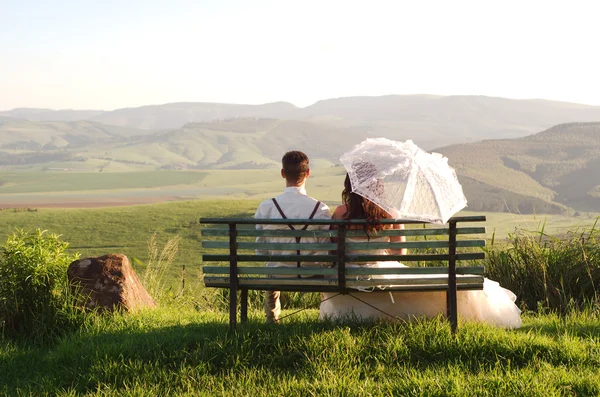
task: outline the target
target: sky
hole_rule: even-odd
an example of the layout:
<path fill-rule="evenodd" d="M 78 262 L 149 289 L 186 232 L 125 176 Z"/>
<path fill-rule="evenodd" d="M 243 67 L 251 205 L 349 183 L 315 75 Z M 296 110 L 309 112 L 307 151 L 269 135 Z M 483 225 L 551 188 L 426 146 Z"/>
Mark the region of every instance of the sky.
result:
<path fill-rule="evenodd" d="M 351 96 L 373 96 L 395 94 L 481 95 L 521 99 L 536 98 L 600 105 L 600 55 L 598 51 L 600 1 L 479 0 L 475 1 L 379 0 L 302 0 L 298 1 L 236 0 L 0 0 L 0 111 L 20 107 L 107 110 L 173 102 L 211 102 L 256 104 L 284 101 L 303 107 L 324 99 Z"/>

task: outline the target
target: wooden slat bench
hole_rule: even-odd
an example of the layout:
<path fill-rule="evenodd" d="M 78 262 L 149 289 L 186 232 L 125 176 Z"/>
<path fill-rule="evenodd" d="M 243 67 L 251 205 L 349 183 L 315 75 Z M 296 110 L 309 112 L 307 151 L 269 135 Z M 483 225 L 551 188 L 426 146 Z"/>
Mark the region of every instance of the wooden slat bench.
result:
<path fill-rule="evenodd" d="M 407 242 L 364 242 L 346 241 L 346 237 L 365 237 L 364 231 L 351 228 L 365 223 L 361 220 L 252 219 L 200 218 L 203 249 L 222 251 L 206 253 L 202 255 L 203 263 L 220 262 L 219 266 L 203 266 L 205 287 L 230 288 L 230 328 L 235 329 L 237 321 L 237 292 L 241 291 L 241 322 L 247 322 L 248 290 L 271 290 L 305 292 L 331 292 L 360 294 L 356 287 L 373 288 L 385 284 L 385 291 L 447 291 L 447 315 L 454 333 L 457 326 L 457 290 L 483 289 L 483 266 L 470 266 L 473 261 L 486 258 L 482 249 L 474 252 L 473 247 L 485 247 L 485 239 L 472 236 L 485 233 L 485 227 L 458 227 L 459 223 L 486 221 L 485 216 L 452 217 L 446 225 L 435 225 L 422 222 L 399 220 L 382 220 L 386 224 L 401 223 L 407 225 L 405 230 L 386 230 L 379 232 L 378 236 L 407 236 Z M 363 267 L 345 267 L 348 262 L 371 262 L 375 261 L 426 262 L 438 261 L 445 265 L 436 267 L 383 268 Z M 321 243 L 293 243 L 254 242 L 259 237 L 319 237 L 332 238 L 337 242 Z M 258 250 L 291 251 L 302 250 L 321 251 L 322 255 L 259 255 L 254 252 Z M 363 251 L 408 248 L 408 255 L 349 254 L 348 251 Z M 256 224 L 285 225 L 309 225 L 308 230 L 274 229 L 256 230 Z M 302 262 L 302 267 L 265 267 L 264 263 L 269 261 L 280 262 Z M 392 280 L 370 277 L 382 275 L 398 275 Z M 439 253 L 417 252 L 435 248 Z M 336 229 L 322 229 L 335 224 Z M 320 226 L 321 229 L 311 229 L 310 226 Z M 458 260 L 467 266 L 457 266 Z M 441 240 L 435 236 L 448 236 Z M 258 261 L 262 266 L 253 266 Z M 317 262 L 319 266 L 309 266 Z"/>

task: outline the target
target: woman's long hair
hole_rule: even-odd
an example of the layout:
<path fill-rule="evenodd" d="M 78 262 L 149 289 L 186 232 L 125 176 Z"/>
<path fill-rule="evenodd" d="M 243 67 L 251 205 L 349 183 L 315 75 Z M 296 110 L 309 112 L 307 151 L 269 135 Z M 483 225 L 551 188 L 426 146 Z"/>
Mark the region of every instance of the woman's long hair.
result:
<path fill-rule="evenodd" d="M 366 219 L 367 221 L 363 228 L 367 235 L 375 235 L 378 231 L 383 229 L 384 225 L 378 222 L 382 219 L 388 219 L 392 217 L 384 210 L 369 200 L 355 193 L 353 193 L 349 175 L 347 173 L 344 183 L 344 189 L 342 193 L 342 202 L 346 205 L 347 211 L 344 216 L 344 219 Z"/>

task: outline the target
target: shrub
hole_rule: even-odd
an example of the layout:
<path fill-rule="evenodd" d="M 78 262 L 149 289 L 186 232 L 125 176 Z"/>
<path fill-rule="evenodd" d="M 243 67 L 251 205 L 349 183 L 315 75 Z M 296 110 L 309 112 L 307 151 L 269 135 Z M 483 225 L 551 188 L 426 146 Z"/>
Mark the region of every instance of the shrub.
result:
<path fill-rule="evenodd" d="M 60 241 L 59 236 L 38 229 L 32 232 L 18 230 L 9 236 L 0 254 L 0 319 L 4 333 L 44 339 L 50 336 L 61 334 L 80 321 L 75 309 L 72 305 L 67 276 L 68 265 L 79 256 L 65 254 L 68 243 Z"/>
<path fill-rule="evenodd" d="M 596 306 L 599 302 L 600 274 L 600 230 L 594 225 L 588 230 L 574 230 L 559 238 L 549 236 L 542 230 L 536 232 L 518 231 L 509 236 L 509 245 L 502 247 L 493 247 L 487 250 L 487 258 L 486 265 L 487 275 L 515 293 L 524 307 L 530 310 L 536 310 L 540 307 L 565 313 L 572 305 L 582 307 L 590 303 Z"/>

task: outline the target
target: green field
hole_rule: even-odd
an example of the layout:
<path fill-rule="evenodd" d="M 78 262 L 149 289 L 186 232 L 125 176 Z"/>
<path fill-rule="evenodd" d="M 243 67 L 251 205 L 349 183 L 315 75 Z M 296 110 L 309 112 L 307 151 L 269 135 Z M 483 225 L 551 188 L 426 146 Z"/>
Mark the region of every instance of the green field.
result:
<path fill-rule="evenodd" d="M 159 244 L 164 244 L 170 239 L 176 236 L 181 237 L 178 255 L 170 271 L 170 279 L 179 280 L 182 266 L 186 265 L 189 279 L 198 277 L 201 264 L 200 229 L 198 222 L 200 217 L 252 217 L 260 200 L 254 200 L 198 200 L 144 205 L 98 208 L 73 208 L 5 209 L 0 211 L 0 242 L 17 228 L 31 230 L 38 228 L 62 235 L 63 239 L 70 242 L 70 252 L 79 252 L 84 257 L 101 255 L 109 253 L 122 253 L 145 264 L 148 257 L 147 240 L 156 232 Z M 490 245 L 493 238 L 496 245 L 502 244 L 509 234 L 521 229 L 531 231 L 542 230 L 551 235 L 561 235 L 578 227 L 585 228 L 595 224 L 596 218 L 579 218 L 556 215 L 545 215 L 541 216 L 492 213 L 487 213 L 487 238 Z M 481 215 L 464 211 L 460 215 Z"/>
<path fill-rule="evenodd" d="M 22 172 L 4 173 L 0 174 L 0 195 L 12 193 L 34 193 L 106 190 L 135 189 L 149 189 L 180 185 L 196 185 L 206 177 L 206 173 L 190 171 L 125 172 L 119 173 L 107 173 L 95 172 L 91 173 L 80 172 L 48 171 L 38 173 Z"/>
<path fill-rule="evenodd" d="M 121 201 L 131 204 L 164 201 L 168 198 L 181 200 L 198 199 L 264 199 L 280 193 L 286 182 L 281 178 L 279 169 L 273 169 L 249 170 L 160 171 L 138 172 L 113 172 L 109 173 L 87 172 L 44 172 L 40 171 L 0 172 L 0 208 L 26 206 L 34 208 L 47 206 L 66 207 L 84 207 L 88 205 L 99 206 L 103 202 Z M 309 179 L 307 186 L 310 194 L 329 203 L 339 203 L 343 184 L 344 171 L 339 167 L 329 167 L 313 171 L 314 176 Z"/>
<path fill-rule="evenodd" d="M 117 315 L 97 318 L 81 331 L 50 346 L 30 346 L 7 342 L 0 345 L 0 394 L 10 396 L 286 396 L 296 395 L 319 396 L 597 396 L 600 392 L 600 338 L 598 313 L 580 313 L 561 318 L 552 315 L 526 316 L 523 328 L 512 331 L 499 330 L 478 324 L 460 324 L 457 336 L 453 337 L 446 322 L 433 320 L 409 324 L 334 324 L 318 321 L 316 311 L 305 312 L 279 327 L 267 326 L 253 311 L 249 323 L 236 334 L 227 334 L 226 314 L 174 307 L 163 308 L 124 316 Z"/>
<path fill-rule="evenodd" d="M 600 365 L 600 314 L 597 305 L 584 310 L 572 310 L 561 316 L 544 312 L 525 314 L 523 328 L 511 331 L 495 329 L 482 324 L 461 323 L 456 338 L 451 335 L 449 325 L 443 320 L 420 321 L 411 323 L 336 324 L 318 321 L 318 311 L 311 308 L 285 320 L 281 327 L 264 325 L 259 293 L 251 296 L 250 321 L 235 334 L 228 334 L 226 306 L 219 292 L 202 288 L 200 239 L 198 217 L 251 217 L 259 201 L 219 199 L 105 208 L 73 209 L 7 209 L 0 211 L 0 234 L 4 236 L 17 228 L 42 228 L 62 235 L 63 240 L 70 242 L 70 251 L 87 256 L 116 252 L 128 254 L 141 276 L 148 257 L 147 241 L 156 232 L 160 247 L 175 236 L 181 237 L 179 253 L 166 276 L 165 287 L 179 291 L 182 265 L 186 265 L 186 293 L 175 300 L 171 292 L 161 296 L 159 308 L 126 315 L 90 316 L 79 330 L 51 343 L 40 344 L 0 337 L 0 395 L 116 396 L 279 395 L 350 395 L 354 396 L 387 395 L 457 395 L 591 396 L 600 394 L 600 377 L 596 368 Z M 519 228 L 564 233 L 576 224 L 589 227 L 596 219 L 552 216 L 530 216 L 490 213 L 488 217 L 488 236 L 499 240 Z M 284 310 L 284 315 L 297 311 L 296 307 Z M 218 173 L 206 177 L 218 178 Z"/>

